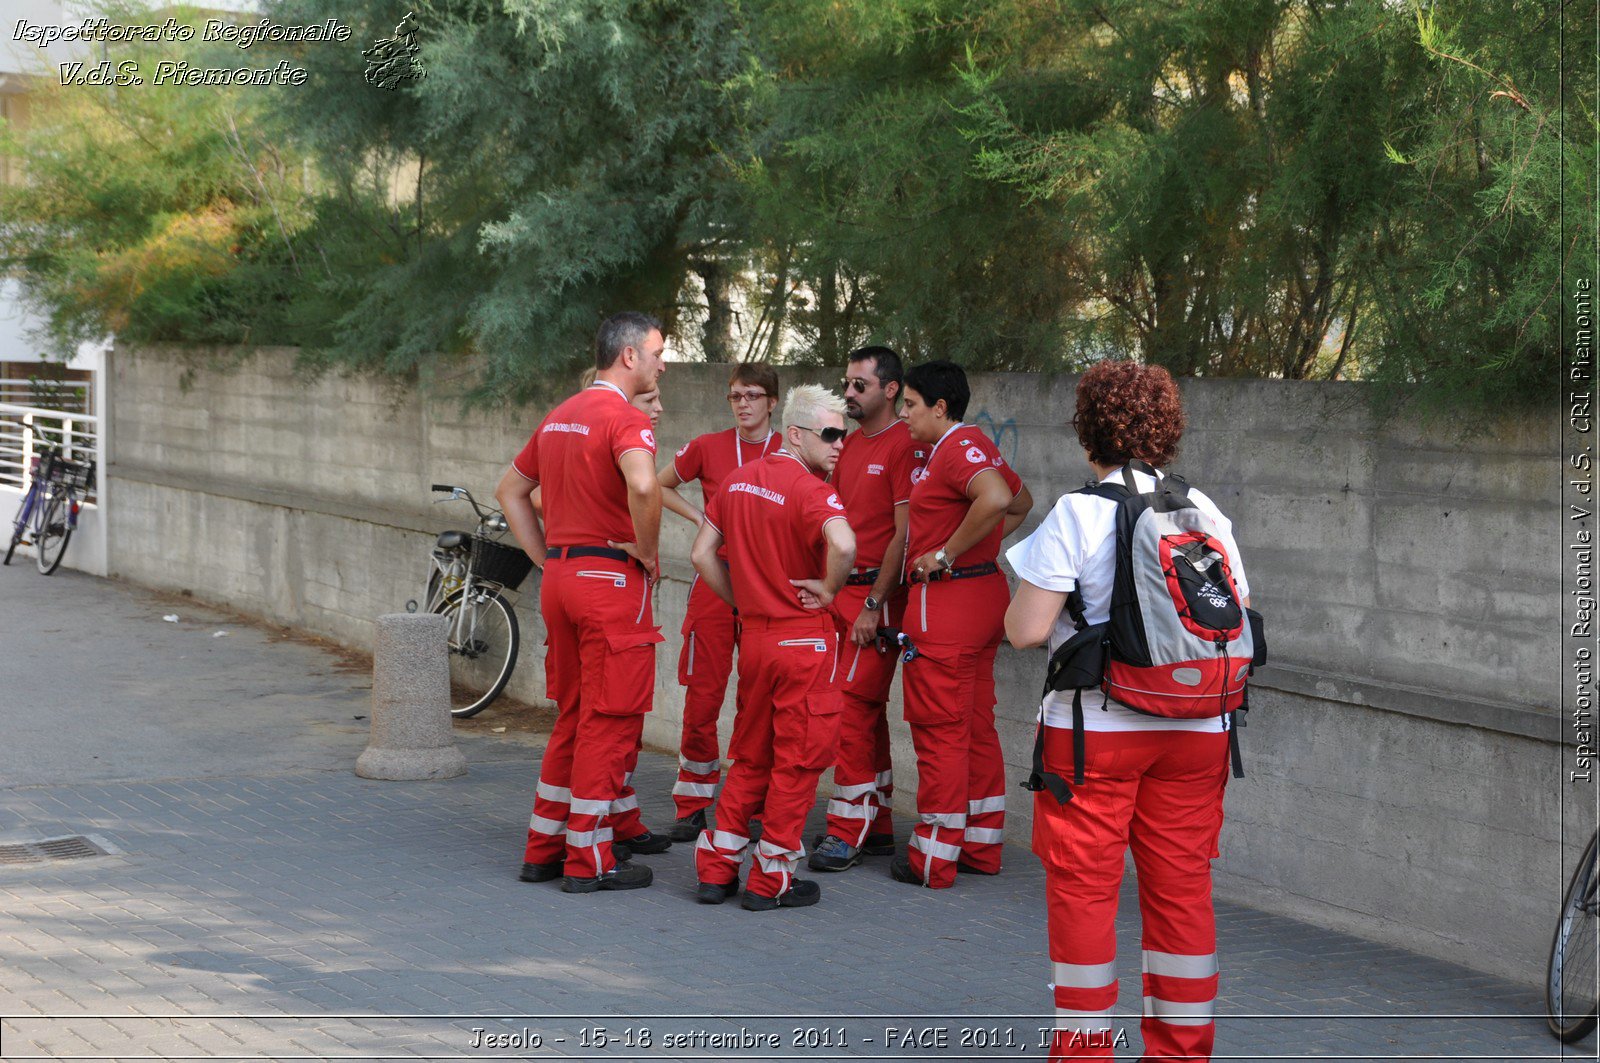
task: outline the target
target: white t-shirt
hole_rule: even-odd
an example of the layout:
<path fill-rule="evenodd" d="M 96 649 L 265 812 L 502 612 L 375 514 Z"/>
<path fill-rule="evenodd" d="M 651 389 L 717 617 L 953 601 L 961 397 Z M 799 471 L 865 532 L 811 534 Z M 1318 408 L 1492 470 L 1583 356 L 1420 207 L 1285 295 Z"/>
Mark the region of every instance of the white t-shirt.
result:
<path fill-rule="evenodd" d="M 1060 498 L 1047 517 L 1030 536 L 1012 546 L 1005 555 L 1019 578 L 1044 590 L 1062 592 L 1080 589 L 1087 625 L 1108 621 L 1115 569 L 1117 503 L 1092 494 L 1068 493 Z M 1108 701 L 1102 692 L 1096 689 L 1081 692 L 1086 731 L 1178 730 L 1183 731 L 1220 731 L 1228 726 L 1226 715 L 1195 719 L 1171 719 L 1148 715 Z M 1188 497 L 1215 522 L 1222 544 L 1235 564 L 1232 573 L 1240 599 L 1249 598 L 1249 587 L 1230 522 L 1200 490 L 1189 488 Z M 1045 726 L 1072 729 L 1072 692 L 1051 692 L 1040 708 Z M 1046 644 L 1050 654 L 1077 631 L 1065 608 L 1056 619 Z M 1140 492 L 1153 490 L 1156 482 L 1147 473 L 1133 472 Z M 1120 467 L 1101 482 L 1122 484 Z"/>

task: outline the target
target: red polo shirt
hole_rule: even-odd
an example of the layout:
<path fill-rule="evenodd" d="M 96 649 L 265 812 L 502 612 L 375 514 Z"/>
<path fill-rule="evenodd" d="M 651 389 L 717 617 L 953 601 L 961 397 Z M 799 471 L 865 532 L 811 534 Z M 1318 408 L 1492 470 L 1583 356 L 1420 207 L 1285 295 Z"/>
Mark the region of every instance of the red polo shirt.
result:
<path fill-rule="evenodd" d="M 634 450 L 644 450 L 654 461 L 655 441 L 648 416 L 631 405 L 618 387 L 599 381 L 558 405 L 544 420 L 515 459 L 512 467 L 523 477 L 541 485 L 546 537 L 549 546 L 605 545 L 607 541 L 632 542 L 635 536 L 628 504 L 627 487 L 618 463 L 622 455 Z"/>
<path fill-rule="evenodd" d="M 766 440 L 754 443 L 743 441 L 736 428 L 696 436 L 677 451 L 672 463 L 680 479 L 686 482 L 700 480 L 704 500 L 709 502 L 732 472 L 749 462 L 757 460 L 781 449 L 783 440 L 779 432 L 769 431 Z"/>
<path fill-rule="evenodd" d="M 897 420 L 870 436 L 859 429 L 847 437 L 831 480 L 845 506 L 849 522 L 856 536 L 857 551 L 855 568 L 868 569 L 880 566 L 894 532 L 894 507 L 909 501 L 913 484 L 913 474 L 920 466 L 927 449 L 914 441 L 905 422 Z"/>
<path fill-rule="evenodd" d="M 963 521 L 971 504 L 965 493 L 972 479 L 987 469 L 998 471 L 1014 494 L 1021 488 L 1021 480 L 1005 461 L 992 441 L 974 426 L 962 423 L 955 426 L 935 444 L 924 468 L 915 474 L 915 485 L 910 495 L 907 565 L 916 558 L 942 547 Z M 1002 538 L 1003 520 L 979 543 L 952 560 L 955 568 L 996 561 Z"/>
<path fill-rule="evenodd" d="M 736 470 L 707 505 L 706 520 L 725 538 L 736 605 L 742 618 L 762 617 L 776 619 L 819 617 L 824 613 L 803 608 L 789 579 L 815 579 L 824 576 L 826 548 L 822 527 L 830 520 L 846 520 L 844 506 L 835 492 L 794 455 L 783 450 Z"/>

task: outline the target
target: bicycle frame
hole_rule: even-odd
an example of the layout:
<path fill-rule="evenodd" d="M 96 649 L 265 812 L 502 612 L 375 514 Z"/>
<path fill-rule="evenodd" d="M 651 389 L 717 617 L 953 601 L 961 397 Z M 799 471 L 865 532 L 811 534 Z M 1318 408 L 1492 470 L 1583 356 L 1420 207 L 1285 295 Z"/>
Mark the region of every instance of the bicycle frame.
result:
<path fill-rule="evenodd" d="M 39 452 L 29 473 L 28 487 L 21 500 L 12 528 L 12 540 L 17 541 L 26 536 L 35 516 L 46 512 L 53 493 L 53 485 L 50 480 L 50 470 L 58 452 L 55 447 L 47 447 Z M 69 508 L 69 519 L 72 527 L 76 527 L 77 506 L 75 500 Z"/>
<path fill-rule="evenodd" d="M 38 480 L 34 480 L 29 486 L 21 501 L 17 515 L 13 523 L 13 537 L 20 537 L 27 531 L 36 507 L 41 505 L 42 501 L 40 497 L 40 484 Z"/>
<path fill-rule="evenodd" d="M 458 547 L 450 548 L 435 547 L 430 554 L 430 564 L 439 577 L 437 590 L 430 596 L 425 588 L 426 601 L 422 612 L 434 612 L 443 601 L 459 592 L 465 605 L 479 603 L 484 596 L 505 591 L 500 585 L 475 577 L 471 571 L 470 546 L 465 543 Z M 491 532 L 502 532 L 507 529 L 503 516 L 496 511 L 481 506 L 465 488 L 434 484 L 434 491 L 450 491 L 449 497 L 435 500 L 435 504 L 459 500 L 468 501 L 478 518 L 477 536 L 485 536 Z M 479 612 L 476 608 L 463 608 L 456 610 L 453 629 L 447 635 L 452 652 L 461 652 L 470 645 L 475 636 Z"/>

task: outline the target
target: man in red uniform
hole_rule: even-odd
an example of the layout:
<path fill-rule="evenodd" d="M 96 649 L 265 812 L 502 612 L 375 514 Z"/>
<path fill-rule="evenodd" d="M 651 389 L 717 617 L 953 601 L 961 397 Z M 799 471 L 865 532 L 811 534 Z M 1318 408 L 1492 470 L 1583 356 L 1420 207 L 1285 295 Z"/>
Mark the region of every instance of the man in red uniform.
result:
<path fill-rule="evenodd" d="M 737 890 L 738 869 L 750 842 L 748 822 L 760 817 L 763 832 L 746 883 L 742 906 L 756 912 L 815 904 L 821 895 L 816 883 L 793 878 L 803 850 L 800 836 L 821 773 L 834 759 L 841 701 L 838 690 L 839 641 L 828 606 L 842 586 L 854 560 L 855 542 L 841 500 L 821 479 L 835 467 L 845 434 L 843 401 L 818 386 L 806 385 L 790 390 L 783 412 L 785 449 L 735 472 L 711 501 L 691 555 L 701 578 L 722 598 L 738 608 L 741 621 L 736 719 L 729 750 L 733 763 L 716 805 L 716 829 L 702 831 L 697 846 L 698 900 L 717 904 Z M 725 540 L 730 564 L 725 569 L 717 554 Z"/>
<path fill-rule="evenodd" d="M 921 449 L 895 411 L 904 372 L 898 354 L 888 347 L 872 346 L 851 352 L 844 382 L 847 414 L 861 425 L 846 440 L 832 479 L 858 541 L 855 567 L 833 604 L 842 644 L 841 677 L 843 708 L 832 798 L 828 804 L 826 833 L 816 843 L 807 865 L 815 871 L 838 872 L 856 865 L 864 855 L 893 855 L 895 848 L 891 814 L 893 786 L 886 707 L 899 649 L 879 636 L 879 630 L 899 628 L 907 596 L 900 577 L 905 556 L 908 504 Z"/>
<path fill-rule="evenodd" d="M 654 389 L 664 368 L 661 325 L 649 315 L 627 312 L 608 318 L 596 335 L 596 382 L 556 407 L 539 426 L 500 483 L 496 496 L 518 541 L 544 570 L 539 604 L 547 631 L 546 683 L 559 715 L 543 758 L 521 875 L 528 882 L 563 877 L 563 891 L 578 893 L 649 886 L 651 869 L 615 861 L 608 815 L 619 796 L 653 698 L 655 644 L 663 640 L 653 621 L 650 593 L 656 573 L 661 494 L 654 467 L 655 441 L 648 416 L 629 404 L 634 395 Z M 545 524 L 541 530 L 529 496 L 541 487 Z"/>
<path fill-rule="evenodd" d="M 668 837 L 652 833 L 642 821 L 637 794 L 631 784 L 639 747 L 629 759 L 619 796 L 611 805 L 609 824 L 613 831 L 613 851 L 618 861 L 626 861 L 633 853 L 656 854 L 669 850 L 672 842 Z M 653 390 L 637 393 L 630 400 L 632 405 L 648 416 L 652 432 L 659 431 L 661 417 L 664 411 L 659 386 Z M 543 525 L 542 490 L 536 485 L 531 495 L 531 501 L 542 533 Z M 596 381 L 596 370 L 590 366 L 580 376 L 580 390 L 590 387 Z"/>
<path fill-rule="evenodd" d="M 891 862 L 890 873 L 896 880 L 936 888 L 950 887 L 958 869 L 990 875 L 1000 871 L 1005 803 L 1004 763 L 994 721 L 995 691 L 993 667 L 1009 597 L 1008 581 L 995 564 L 1000 542 L 1022 522 L 1032 505 L 1031 495 L 990 439 L 962 420 L 970 395 L 964 371 L 950 362 L 918 363 L 906 375 L 902 411 L 914 438 L 933 447 L 910 496 L 907 576 L 914 585 L 901 631 L 911 640 L 903 677 L 905 713 L 918 759 L 918 823 L 907 853 Z"/>
<path fill-rule="evenodd" d="M 704 581 L 696 579 L 692 586 L 682 630 L 684 642 L 679 661 L 679 683 L 686 688 L 677 780 L 672 790 L 678 819 L 669 833 L 672 841 L 693 841 L 706 826 L 705 809 L 711 805 L 721 770 L 717 726 L 735 650 L 735 619 L 732 608 L 714 593 Z M 675 459 L 659 471 L 665 507 L 700 526 L 704 515 L 678 493 L 679 485 L 698 479 L 707 506 L 732 472 L 781 448 L 783 438 L 771 429 L 771 415 L 778 402 L 778 376 L 771 366 L 757 362 L 738 365 L 730 376 L 728 398 L 736 424 L 733 428 L 697 436 L 677 452 Z"/>

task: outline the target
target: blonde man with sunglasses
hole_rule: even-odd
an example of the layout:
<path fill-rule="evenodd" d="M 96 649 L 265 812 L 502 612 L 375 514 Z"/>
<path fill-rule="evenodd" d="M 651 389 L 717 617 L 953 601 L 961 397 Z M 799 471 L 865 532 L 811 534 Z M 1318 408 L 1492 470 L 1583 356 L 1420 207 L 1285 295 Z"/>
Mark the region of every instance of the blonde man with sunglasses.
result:
<path fill-rule="evenodd" d="M 821 772 L 834 762 L 839 720 L 839 639 L 829 606 L 844 583 L 855 558 L 855 538 L 838 495 L 824 480 L 834 469 L 845 437 L 843 400 L 815 385 L 791 388 L 784 410 L 784 449 L 733 473 L 708 503 L 706 517 L 691 554 L 703 582 L 740 614 L 737 714 L 729 751 L 733 763 L 716 805 L 716 828 L 700 833 L 696 854 L 699 902 L 718 905 L 738 890 L 738 872 L 752 841 L 748 823 L 759 818 L 763 827 L 745 885 L 742 907 L 754 911 L 810 906 L 821 897 L 817 883 L 794 878 L 804 848 L 800 838 Z M 721 563 L 724 545 L 732 566 Z"/>

